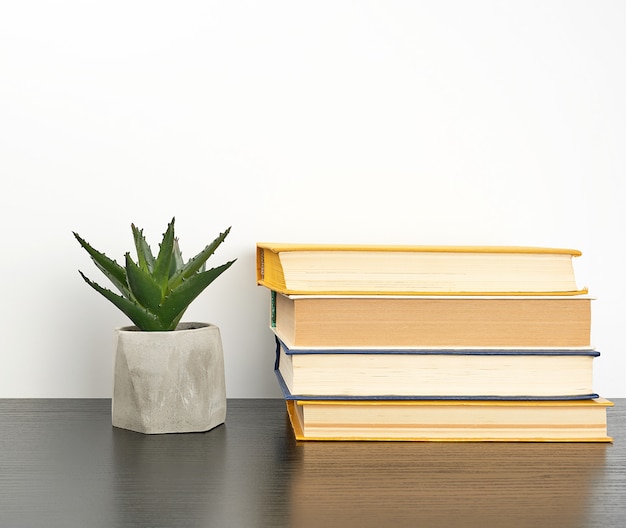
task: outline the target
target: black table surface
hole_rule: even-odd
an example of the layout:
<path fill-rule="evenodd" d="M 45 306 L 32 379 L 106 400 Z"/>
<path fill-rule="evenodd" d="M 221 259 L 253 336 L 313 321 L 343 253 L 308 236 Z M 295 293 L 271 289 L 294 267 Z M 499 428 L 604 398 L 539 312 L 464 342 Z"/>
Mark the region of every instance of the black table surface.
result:
<path fill-rule="evenodd" d="M 614 443 L 531 443 L 295 442 L 282 399 L 229 399 L 226 424 L 204 434 L 144 435 L 111 427 L 110 399 L 0 399 L 0 528 L 45 527 L 177 527 L 417 527 L 619 527 L 626 526 L 626 400 L 615 399 L 615 407 L 609 409 L 609 434 L 614 437 Z"/>

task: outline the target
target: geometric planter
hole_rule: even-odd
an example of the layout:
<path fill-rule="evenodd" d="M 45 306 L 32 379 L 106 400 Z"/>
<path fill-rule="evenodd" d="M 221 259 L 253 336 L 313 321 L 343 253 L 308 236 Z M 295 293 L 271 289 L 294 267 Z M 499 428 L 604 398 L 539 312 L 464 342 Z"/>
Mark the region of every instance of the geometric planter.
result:
<path fill-rule="evenodd" d="M 205 323 L 181 323 L 175 331 L 156 332 L 139 330 L 133 326 L 118 328 L 112 404 L 112 426 L 148 434 L 191 432 L 207 431 L 225 422 L 226 414 L 226 396 L 223 352 L 220 332 L 217 326 Z"/>

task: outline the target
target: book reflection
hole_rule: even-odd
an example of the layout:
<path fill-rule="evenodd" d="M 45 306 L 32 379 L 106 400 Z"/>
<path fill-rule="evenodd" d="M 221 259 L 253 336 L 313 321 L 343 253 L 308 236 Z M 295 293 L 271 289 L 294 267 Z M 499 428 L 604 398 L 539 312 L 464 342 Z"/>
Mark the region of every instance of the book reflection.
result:
<path fill-rule="evenodd" d="M 521 443 L 310 442 L 297 442 L 295 449 L 299 461 L 298 472 L 291 477 L 291 526 L 318 527 L 340 526 L 344 527 L 417 526 L 473 527 L 508 526 L 522 527 L 555 526 L 563 528 L 584 526 L 588 511 L 591 507 L 594 482 L 603 472 L 607 444 Z"/>

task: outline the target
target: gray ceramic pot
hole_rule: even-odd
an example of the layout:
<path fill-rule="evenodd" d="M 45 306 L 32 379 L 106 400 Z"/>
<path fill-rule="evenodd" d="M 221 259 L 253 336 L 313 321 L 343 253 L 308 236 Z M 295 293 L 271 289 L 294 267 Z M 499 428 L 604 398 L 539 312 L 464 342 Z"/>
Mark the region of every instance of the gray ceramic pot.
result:
<path fill-rule="evenodd" d="M 204 323 L 183 323 L 173 332 L 156 332 L 140 331 L 135 327 L 117 328 L 117 346 L 114 371 L 114 385 L 112 405 L 112 426 L 149 434 L 207 431 L 225 422 L 226 413 L 226 396 L 223 351 L 219 327 Z"/>

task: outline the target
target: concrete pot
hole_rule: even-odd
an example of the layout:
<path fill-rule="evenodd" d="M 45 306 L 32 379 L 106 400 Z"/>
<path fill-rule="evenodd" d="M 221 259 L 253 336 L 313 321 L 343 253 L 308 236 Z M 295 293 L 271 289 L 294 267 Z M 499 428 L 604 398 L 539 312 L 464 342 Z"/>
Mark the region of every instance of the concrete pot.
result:
<path fill-rule="evenodd" d="M 226 416 L 226 396 L 223 352 L 219 327 L 204 323 L 182 323 L 177 330 L 169 332 L 156 332 L 140 331 L 134 326 L 117 328 L 117 346 L 114 370 L 114 386 L 112 404 L 112 426 L 148 434 L 192 432 L 207 431 L 223 423 Z"/>

